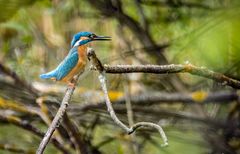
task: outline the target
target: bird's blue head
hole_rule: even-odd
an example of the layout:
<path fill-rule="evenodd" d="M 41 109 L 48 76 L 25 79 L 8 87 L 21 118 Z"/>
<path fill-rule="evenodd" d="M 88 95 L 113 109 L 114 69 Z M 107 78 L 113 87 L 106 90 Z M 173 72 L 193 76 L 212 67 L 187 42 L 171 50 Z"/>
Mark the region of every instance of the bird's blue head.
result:
<path fill-rule="evenodd" d="M 111 40 L 111 37 L 105 36 L 98 36 L 91 32 L 80 32 L 76 34 L 75 34 L 72 39 L 71 44 L 71 48 L 76 46 L 80 46 L 88 43 L 92 41 L 104 41 Z"/>

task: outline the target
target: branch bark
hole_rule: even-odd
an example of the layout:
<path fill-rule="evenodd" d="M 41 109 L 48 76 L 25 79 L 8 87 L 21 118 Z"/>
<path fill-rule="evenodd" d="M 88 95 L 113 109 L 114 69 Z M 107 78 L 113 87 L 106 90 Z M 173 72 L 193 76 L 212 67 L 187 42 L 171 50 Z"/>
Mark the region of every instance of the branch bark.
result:
<path fill-rule="evenodd" d="M 65 113 L 72 95 L 75 89 L 75 86 L 69 86 L 62 101 L 61 105 L 57 113 L 48 129 L 45 135 L 40 144 L 36 153 L 38 154 L 42 154 L 44 151 L 48 143 L 56 128 L 60 123 L 60 121 Z M 76 84 L 78 79 L 82 72 L 80 72 L 77 76 L 75 80 L 73 80 L 73 84 L 75 85 Z"/>
<path fill-rule="evenodd" d="M 214 80 L 215 81 L 220 83 L 223 85 L 227 85 L 237 89 L 240 89 L 240 81 L 237 80 L 229 77 L 223 74 L 216 72 L 213 71 L 203 67 L 198 67 L 191 64 L 187 64 L 183 65 L 179 64 L 171 64 L 169 65 L 122 65 L 118 65 L 114 66 L 104 65 L 104 69 L 106 72 L 107 73 L 117 74 L 126 73 L 146 73 L 161 74 L 180 73 L 190 73 L 190 74 L 199 76 Z"/>

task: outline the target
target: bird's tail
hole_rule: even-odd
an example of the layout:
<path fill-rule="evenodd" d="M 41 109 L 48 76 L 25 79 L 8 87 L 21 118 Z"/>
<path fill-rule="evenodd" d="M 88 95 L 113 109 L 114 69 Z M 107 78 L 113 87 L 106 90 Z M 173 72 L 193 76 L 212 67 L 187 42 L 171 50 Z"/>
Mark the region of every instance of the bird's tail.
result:
<path fill-rule="evenodd" d="M 40 77 L 40 78 L 44 79 L 55 78 L 56 76 L 56 72 L 54 71 L 50 71 L 52 72 L 49 72 L 45 74 L 41 74 Z"/>

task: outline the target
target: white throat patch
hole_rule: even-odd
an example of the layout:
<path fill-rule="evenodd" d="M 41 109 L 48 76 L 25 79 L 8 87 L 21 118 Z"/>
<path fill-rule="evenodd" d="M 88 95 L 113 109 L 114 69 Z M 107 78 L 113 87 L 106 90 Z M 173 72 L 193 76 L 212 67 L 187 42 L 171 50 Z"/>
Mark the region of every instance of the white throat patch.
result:
<path fill-rule="evenodd" d="M 74 45 L 73 47 L 79 46 L 79 45 L 82 40 L 78 40 Z"/>

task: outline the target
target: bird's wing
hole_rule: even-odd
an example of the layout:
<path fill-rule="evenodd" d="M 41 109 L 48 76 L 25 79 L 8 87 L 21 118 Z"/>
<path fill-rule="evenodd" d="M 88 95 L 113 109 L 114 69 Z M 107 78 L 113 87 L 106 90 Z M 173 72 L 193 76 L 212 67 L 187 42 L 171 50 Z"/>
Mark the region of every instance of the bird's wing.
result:
<path fill-rule="evenodd" d="M 59 80 L 60 80 L 66 76 L 68 74 L 69 74 L 72 69 L 77 65 L 78 61 L 78 55 L 77 48 L 72 48 L 67 56 L 59 65 L 56 69 L 57 71 L 56 79 Z"/>

